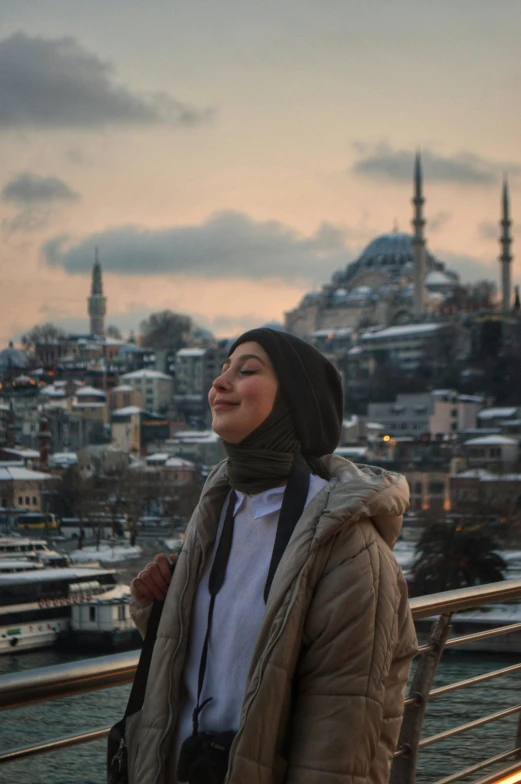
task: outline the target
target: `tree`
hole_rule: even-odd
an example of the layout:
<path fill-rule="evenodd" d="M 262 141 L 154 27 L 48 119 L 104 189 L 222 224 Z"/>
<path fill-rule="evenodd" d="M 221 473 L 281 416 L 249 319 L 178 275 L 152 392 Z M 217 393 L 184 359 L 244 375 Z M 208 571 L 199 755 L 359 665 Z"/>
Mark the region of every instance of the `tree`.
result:
<path fill-rule="evenodd" d="M 454 522 L 450 523 L 440 522 L 432 525 L 424 531 L 417 545 L 415 561 L 413 565 L 415 594 L 420 595 L 456 589 L 463 587 L 503 580 L 506 567 L 505 561 L 496 551 L 497 543 L 493 535 L 482 525 Z"/>
<path fill-rule="evenodd" d="M 82 549 L 84 538 L 84 524 L 98 509 L 98 499 L 94 490 L 93 480 L 82 475 L 77 466 L 72 466 L 65 471 L 53 499 L 53 510 L 58 517 L 78 517 L 79 526 L 78 549 Z"/>
<path fill-rule="evenodd" d="M 106 328 L 105 332 L 106 336 L 120 340 L 122 339 L 122 335 L 121 332 L 118 327 L 117 327 L 113 325 L 110 325 Z"/>
<path fill-rule="evenodd" d="M 43 344 L 66 337 L 66 333 L 61 329 L 53 324 L 48 322 L 41 325 L 34 325 L 27 333 L 22 336 L 21 341 L 26 351 L 32 351 L 37 344 Z"/>
<path fill-rule="evenodd" d="M 190 317 L 182 314 L 175 313 L 170 310 L 164 310 L 159 312 L 151 314 L 148 319 L 142 321 L 140 325 L 141 339 L 141 345 L 145 347 L 154 349 L 176 351 L 184 346 L 192 327 L 192 323 Z"/>

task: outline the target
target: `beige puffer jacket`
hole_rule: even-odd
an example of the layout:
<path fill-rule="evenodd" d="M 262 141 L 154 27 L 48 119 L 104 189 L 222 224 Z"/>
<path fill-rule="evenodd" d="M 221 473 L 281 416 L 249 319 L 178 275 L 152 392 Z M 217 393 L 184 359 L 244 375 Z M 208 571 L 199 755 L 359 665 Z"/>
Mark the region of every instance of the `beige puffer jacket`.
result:
<path fill-rule="evenodd" d="M 405 686 L 417 641 L 408 605 L 406 583 L 390 548 L 395 544 L 408 503 L 408 487 L 404 477 L 376 468 L 356 465 L 331 455 L 325 459 L 333 479 L 307 504 L 276 572 L 250 667 L 239 731 L 231 750 L 226 784 L 385 784 L 401 724 Z M 165 603 L 154 650 L 143 709 L 127 720 L 130 784 L 173 784 L 176 776 L 169 763 L 177 716 L 176 707 L 188 637 L 191 606 L 202 569 L 214 542 L 219 514 L 229 488 L 223 463 L 212 473 L 193 516 Z M 134 608 L 135 621 L 143 633 L 146 622 L 147 610 Z"/>

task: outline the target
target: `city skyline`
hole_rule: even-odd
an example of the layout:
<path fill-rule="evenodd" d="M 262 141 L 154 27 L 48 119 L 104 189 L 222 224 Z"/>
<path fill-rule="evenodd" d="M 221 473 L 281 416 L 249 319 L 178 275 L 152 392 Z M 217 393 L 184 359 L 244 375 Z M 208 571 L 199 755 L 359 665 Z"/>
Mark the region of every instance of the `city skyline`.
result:
<path fill-rule="evenodd" d="M 283 311 L 295 307 L 304 293 L 327 282 L 332 272 L 353 260 L 371 239 L 397 225 L 410 233 L 413 154 L 421 147 L 425 174 L 426 234 L 429 249 L 460 274 L 463 282 L 486 277 L 499 285 L 501 178 L 508 173 L 513 224 L 513 284 L 520 282 L 517 240 L 521 163 L 518 147 L 521 114 L 516 99 L 521 68 L 515 56 L 521 25 L 520 5 L 508 0 L 494 4 L 465 0 L 456 7 L 444 0 L 433 9 L 415 8 L 402 1 L 390 8 L 375 0 L 362 6 L 331 0 L 325 8 L 307 0 L 283 4 L 223 1 L 218 8 L 206 0 L 184 5 L 156 0 L 109 0 L 101 2 L 50 0 L 44 4 L 22 0 L 6 12 L 0 37 L 0 124 L 4 153 L 0 166 L 3 277 L 1 342 L 20 335 L 34 324 L 49 320 L 66 329 L 87 328 L 87 298 L 96 244 L 99 248 L 108 308 L 107 322 L 128 331 L 153 311 L 169 308 L 186 313 L 218 335 L 232 334 L 260 322 L 283 319 Z"/>

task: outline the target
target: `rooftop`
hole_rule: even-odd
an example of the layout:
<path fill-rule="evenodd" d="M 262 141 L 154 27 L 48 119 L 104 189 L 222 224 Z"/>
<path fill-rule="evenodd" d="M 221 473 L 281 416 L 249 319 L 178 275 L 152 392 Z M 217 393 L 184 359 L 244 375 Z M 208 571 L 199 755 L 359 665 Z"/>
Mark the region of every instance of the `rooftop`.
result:
<path fill-rule="evenodd" d="M 499 435 L 489 435 L 469 440 L 463 443 L 467 446 L 508 445 L 518 445 L 518 440 L 508 437 Z"/>
<path fill-rule="evenodd" d="M 180 358 L 189 357 L 203 357 L 206 353 L 206 349 L 202 348 L 183 348 L 176 352 L 176 357 Z"/>
<path fill-rule="evenodd" d="M 91 386 L 86 386 L 80 388 L 76 390 L 76 396 L 93 396 L 105 398 L 105 392 L 99 389 L 95 388 Z"/>
<path fill-rule="evenodd" d="M 121 378 L 124 379 L 162 379 L 171 381 L 173 380 L 172 376 L 166 374 L 156 370 L 144 369 L 136 371 L 124 374 Z"/>
<path fill-rule="evenodd" d="M 516 416 L 517 412 L 517 407 L 498 407 L 496 408 L 491 408 L 480 411 L 477 415 L 479 419 L 507 418 Z"/>
<path fill-rule="evenodd" d="M 389 339 L 401 337 L 427 334 L 435 332 L 443 325 L 439 323 L 424 323 L 422 324 L 408 324 L 388 327 L 377 331 L 367 331 L 361 334 L 360 339 L 365 341 L 370 340 Z"/>
<path fill-rule="evenodd" d="M 0 467 L 0 481 L 47 481 L 55 478 L 53 475 L 28 469 L 23 467 L 17 467 L 11 466 L 9 467 Z"/>

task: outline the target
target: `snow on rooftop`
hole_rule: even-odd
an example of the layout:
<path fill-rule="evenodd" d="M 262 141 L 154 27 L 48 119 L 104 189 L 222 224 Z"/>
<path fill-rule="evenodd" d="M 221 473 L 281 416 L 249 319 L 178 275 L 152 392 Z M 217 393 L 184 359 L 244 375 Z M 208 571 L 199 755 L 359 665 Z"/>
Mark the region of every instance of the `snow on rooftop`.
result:
<path fill-rule="evenodd" d="M 72 562 L 79 563 L 87 563 L 96 560 L 102 563 L 114 563 L 126 560 L 130 560 L 141 557 L 143 552 L 141 546 L 117 545 L 113 546 L 109 545 L 100 545 L 100 547 L 92 546 L 85 547 L 80 550 L 75 550 L 70 553 L 70 558 Z"/>
<path fill-rule="evenodd" d="M 445 273 L 438 271 L 431 271 L 426 275 L 425 280 L 426 285 L 441 285 L 454 286 L 455 281 L 449 277 Z"/>
<path fill-rule="evenodd" d="M 493 477 L 498 476 L 485 469 L 479 468 L 475 468 L 453 475 L 452 479 L 453 478 L 459 478 L 482 479 L 488 479 L 489 477 Z"/>
<path fill-rule="evenodd" d="M 95 388 L 91 386 L 80 387 L 76 392 L 76 396 L 95 396 L 105 398 L 105 392 L 99 389 Z"/>
<path fill-rule="evenodd" d="M 136 380 L 143 379 L 162 379 L 171 381 L 173 380 L 172 376 L 166 374 L 156 370 L 146 369 L 135 371 L 127 373 L 120 377 L 123 379 L 132 379 Z"/>
<path fill-rule="evenodd" d="M 112 412 L 112 416 L 124 416 L 142 413 L 145 410 L 137 406 L 127 406 L 122 408 L 117 409 Z"/>
<path fill-rule="evenodd" d="M 366 340 L 389 339 L 401 337 L 428 334 L 439 330 L 442 325 L 439 323 L 426 323 L 424 324 L 412 324 L 393 326 L 382 329 L 376 332 L 366 331 L 360 335 L 360 340 Z"/>
<path fill-rule="evenodd" d="M 176 357 L 180 358 L 189 357 L 201 357 L 205 355 L 207 349 L 201 348 L 184 348 L 176 351 Z"/>
<path fill-rule="evenodd" d="M 56 385 L 51 384 L 41 388 L 40 393 L 42 395 L 50 396 L 55 397 L 65 397 L 65 392 L 63 388 L 58 389 Z"/>
<path fill-rule="evenodd" d="M 112 392 L 110 393 L 117 392 L 133 392 L 135 388 L 130 385 L 126 384 L 122 384 L 114 387 L 110 390 Z"/>
<path fill-rule="evenodd" d="M 14 466 L 7 467 L 0 467 L 0 481 L 44 481 L 56 478 L 50 474 L 31 470 L 24 467 Z"/>
<path fill-rule="evenodd" d="M 486 436 L 475 438 L 464 442 L 465 446 L 510 445 L 518 445 L 518 440 L 509 437 L 498 435 L 489 435 Z"/>
<path fill-rule="evenodd" d="M 498 408 L 491 408 L 480 411 L 477 415 L 479 419 L 484 419 L 507 418 L 512 417 L 516 415 L 517 411 L 517 407 L 500 407 Z"/>
<path fill-rule="evenodd" d="M 174 468 L 195 468 L 194 463 L 185 459 L 178 457 L 169 457 L 165 463 L 165 467 Z"/>

